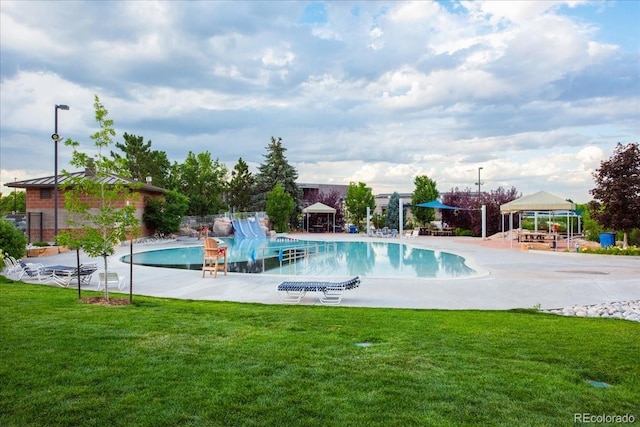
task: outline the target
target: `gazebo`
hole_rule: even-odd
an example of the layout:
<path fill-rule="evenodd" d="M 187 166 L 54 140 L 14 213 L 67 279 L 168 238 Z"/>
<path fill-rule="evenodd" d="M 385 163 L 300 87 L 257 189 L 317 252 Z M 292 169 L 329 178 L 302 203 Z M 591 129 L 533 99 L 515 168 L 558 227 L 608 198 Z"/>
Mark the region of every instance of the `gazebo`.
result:
<path fill-rule="evenodd" d="M 535 220 L 535 226 L 537 232 L 537 219 L 539 214 L 547 214 L 550 218 L 554 215 L 566 215 L 568 220 L 566 224 L 569 224 L 569 219 L 575 210 L 575 204 L 547 192 L 541 191 L 530 195 L 524 196 L 504 204 L 500 206 L 500 211 L 502 215 L 509 214 L 510 218 L 510 237 L 512 240 L 513 220 L 513 213 L 524 213 L 533 212 Z M 568 237 L 567 248 L 573 234 L 571 229 L 567 229 Z M 519 228 L 521 228 L 522 216 L 521 214 Z"/>
<path fill-rule="evenodd" d="M 308 233 L 310 230 L 310 216 L 313 214 L 327 214 L 327 230 L 325 230 L 318 228 L 314 231 L 329 231 L 329 219 L 330 215 L 333 215 L 333 221 L 331 222 L 332 226 L 331 231 L 335 233 L 335 219 L 336 209 L 334 208 L 319 202 L 317 202 L 303 209 L 302 212 L 305 216 L 307 225 L 306 230 Z"/>

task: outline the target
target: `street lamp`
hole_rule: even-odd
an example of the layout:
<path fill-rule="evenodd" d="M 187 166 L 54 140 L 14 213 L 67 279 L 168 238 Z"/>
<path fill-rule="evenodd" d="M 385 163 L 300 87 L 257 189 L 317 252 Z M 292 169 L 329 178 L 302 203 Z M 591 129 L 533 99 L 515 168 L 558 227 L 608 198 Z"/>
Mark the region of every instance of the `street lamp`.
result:
<path fill-rule="evenodd" d="M 484 167 L 479 167 L 478 170 L 478 182 L 476 183 L 478 187 L 478 197 L 480 197 L 481 193 L 481 185 L 483 184 L 481 181 L 481 171 L 483 168 Z"/>
<path fill-rule="evenodd" d="M 58 133 L 58 109 L 65 110 L 69 110 L 69 105 L 57 105 L 56 103 L 54 111 L 55 112 L 54 119 L 55 125 L 54 130 L 54 134 L 51 136 L 54 141 L 54 185 L 54 240 L 58 233 L 58 143 L 61 138 Z"/>

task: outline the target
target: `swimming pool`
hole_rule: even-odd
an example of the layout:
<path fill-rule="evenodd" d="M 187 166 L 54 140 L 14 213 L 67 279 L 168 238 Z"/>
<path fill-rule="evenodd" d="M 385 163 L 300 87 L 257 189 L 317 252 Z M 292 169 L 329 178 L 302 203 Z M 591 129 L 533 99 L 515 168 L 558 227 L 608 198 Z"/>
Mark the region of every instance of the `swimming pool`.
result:
<path fill-rule="evenodd" d="M 326 242 L 276 239 L 222 238 L 223 245 L 227 247 L 229 271 L 234 272 L 310 276 L 348 276 L 359 275 L 363 277 L 412 277 L 435 278 L 472 277 L 479 274 L 467 265 L 463 257 L 450 253 L 419 248 L 395 242 L 339 241 Z M 133 254 L 133 263 L 139 265 L 201 270 L 204 252 L 202 246 L 183 247 L 148 251 Z M 129 263 L 130 255 L 120 258 L 124 262 Z"/>

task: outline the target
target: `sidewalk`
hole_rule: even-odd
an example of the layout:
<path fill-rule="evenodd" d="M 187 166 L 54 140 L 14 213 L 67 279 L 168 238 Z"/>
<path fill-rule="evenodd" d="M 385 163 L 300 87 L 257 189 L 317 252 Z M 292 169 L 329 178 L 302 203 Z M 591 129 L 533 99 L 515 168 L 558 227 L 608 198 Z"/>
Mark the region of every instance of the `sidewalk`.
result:
<path fill-rule="evenodd" d="M 341 306 L 443 309 L 502 309 L 539 307 L 543 309 L 560 308 L 576 304 L 585 305 L 619 301 L 640 300 L 640 257 L 628 257 L 581 254 L 573 252 L 523 251 L 515 244 L 500 239 L 484 240 L 478 238 L 421 236 L 413 239 L 372 237 L 354 234 L 305 234 L 294 234 L 297 239 L 312 240 L 364 240 L 402 243 L 410 246 L 454 253 L 466 257 L 468 265 L 481 273 L 478 277 L 457 279 L 440 279 L 406 278 L 398 279 L 363 277 L 359 288 L 345 292 Z M 133 265 L 133 294 L 169 298 L 229 301 L 271 304 L 280 304 L 276 290 L 278 284 L 285 280 L 301 280 L 300 276 L 289 276 L 231 273 L 201 278 L 201 271 L 148 267 Z M 183 237 L 173 241 L 134 245 L 134 252 L 156 249 L 203 244 L 195 238 Z M 52 265 L 61 264 L 76 265 L 76 252 L 69 252 L 47 257 L 31 258 L 26 261 Z M 129 254 L 129 245 L 117 248 L 116 255 L 110 257 L 110 269 L 129 278 L 130 265 L 118 261 L 121 256 Z M 81 253 L 81 262 L 98 262 L 98 270 L 103 270 L 102 258 L 90 258 Z M 317 297 L 308 294 L 300 304 L 318 304 Z M 97 275 L 91 285 L 85 289 L 97 289 Z M 304 280 L 312 280 L 317 278 L 305 276 Z"/>

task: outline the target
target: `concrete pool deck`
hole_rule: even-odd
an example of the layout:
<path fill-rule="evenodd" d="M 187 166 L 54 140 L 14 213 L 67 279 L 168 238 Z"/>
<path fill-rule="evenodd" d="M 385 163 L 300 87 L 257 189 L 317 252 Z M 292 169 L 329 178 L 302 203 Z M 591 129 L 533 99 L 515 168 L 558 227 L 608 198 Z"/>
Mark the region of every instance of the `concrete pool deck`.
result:
<path fill-rule="evenodd" d="M 523 251 L 514 243 L 498 238 L 483 240 L 479 238 L 421 236 L 414 238 L 378 238 L 355 234 L 305 234 L 291 235 L 301 240 L 319 240 L 323 241 L 354 240 L 403 243 L 413 247 L 444 251 L 464 256 L 471 267 L 480 271 L 480 275 L 470 278 L 439 279 L 421 278 L 382 278 L 362 277 L 360 287 L 345 292 L 341 306 L 436 309 L 502 309 L 539 307 L 544 309 L 632 300 L 640 300 L 640 257 L 593 255 L 559 251 Z M 285 280 L 311 280 L 319 278 L 268 274 L 219 273 L 217 278 L 207 275 L 202 279 L 200 271 L 138 266 L 133 265 L 133 294 L 167 298 L 281 304 L 276 290 L 279 283 Z M 134 245 L 134 252 L 184 246 L 203 245 L 195 238 L 181 237 L 176 240 Z M 76 252 L 67 253 L 25 260 L 46 265 L 76 265 Z M 118 261 L 121 256 L 129 254 L 129 245 L 117 247 L 116 254 L 110 258 L 109 269 L 125 276 L 128 284 L 130 265 Z M 316 294 L 307 294 L 300 304 L 319 304 Z M 102 258 L 90 258 L 81 253 L 81 262 L 97 262 L 102 271 Z M 87 290 L 97 290 L 97 275 L 93 276 L 91 285 L 82 287 Z M 323 281 L 341 279 L 322 277 Z"/>

